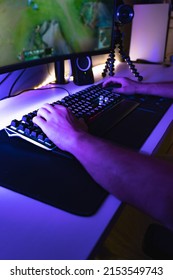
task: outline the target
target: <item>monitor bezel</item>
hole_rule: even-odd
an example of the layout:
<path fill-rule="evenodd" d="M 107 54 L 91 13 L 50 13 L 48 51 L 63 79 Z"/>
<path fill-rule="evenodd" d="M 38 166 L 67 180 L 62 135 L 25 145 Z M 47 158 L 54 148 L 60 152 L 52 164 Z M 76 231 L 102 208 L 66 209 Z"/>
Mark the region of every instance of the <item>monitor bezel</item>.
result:
<path fill-rule="evenodd" d="M 5 66 L 0 67 L 0 74 L 2 74 L 12 72 L 14 71 L 32 67 L 42 65 L 51 63 L 55 63 L 58 61 L 62 61 L 69 60 L 72 58 L 80 57 L 88 55 L 89 56 L 93 56 L 105 54 L 109 53 L 111 49 L 111 45 L 109 48 L 103 49 L 99 51 L 91 51 L 78 53 L 74 53 L 66 55 L 58 55 L 46 58 L 35 59 L 31 61 L 25 61 Z"/>

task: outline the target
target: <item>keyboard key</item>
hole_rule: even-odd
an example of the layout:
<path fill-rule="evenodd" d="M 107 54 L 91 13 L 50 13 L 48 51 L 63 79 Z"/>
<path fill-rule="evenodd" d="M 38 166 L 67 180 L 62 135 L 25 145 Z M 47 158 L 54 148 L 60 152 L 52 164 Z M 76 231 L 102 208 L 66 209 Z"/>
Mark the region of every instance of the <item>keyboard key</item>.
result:
<path fill-rule="evenodd" d="M 13 121 L 12 119 L 10 126 L 15 129 L 17 128 L 20 122 L 18 120 L 14 119 Z"/>

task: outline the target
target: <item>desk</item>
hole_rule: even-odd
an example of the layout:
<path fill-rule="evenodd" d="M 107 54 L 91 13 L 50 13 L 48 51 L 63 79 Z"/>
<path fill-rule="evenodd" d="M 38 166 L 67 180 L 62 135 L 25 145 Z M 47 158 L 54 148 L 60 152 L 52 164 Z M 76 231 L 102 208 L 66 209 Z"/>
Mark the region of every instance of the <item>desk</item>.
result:
<path fill-rule="evenodd" d="M 4 188 L 0 186 L 0 219 L 1 223 L 0 236 L 0 259 L 38 259 L 42 260 L 51 259 L 87 259 L 95 248 L 103 234 L 117 212 L 122 202 L 111 195 L 109 195 L 105 200 L 98 210 L 93 216 L 87 217 L 82 217 L 74 215 L 32 199 Z M 42 90 L 28 92 L 22 95 L 6 100 L 0 101 L 0 117 L 1 121 L 0 128 L 2 128 L 6 125 L 15 117 L 19 117 L 31 110 L 38 108 L 45 102 L 52 102 L 55 100 L 60 99 L 68 93 L 64 90 L 56 89 L 42 91 Z M 150 154 L 159 141 L 170 122 L 173 118 L 173 106 L 167 112 L 141 148 L 141 152 Z M 171 79 L 172 73 L 172 67 L 166 68 L 160 65 L 138 65 L 138 69 L 147 81 L 167 80 Z M 118 66 L 119 75 L 132 77 L 126 64 L 123 63 Z M 74 93 L 76 87 L 71 83 L 62 87 L 64 87 Z"/>

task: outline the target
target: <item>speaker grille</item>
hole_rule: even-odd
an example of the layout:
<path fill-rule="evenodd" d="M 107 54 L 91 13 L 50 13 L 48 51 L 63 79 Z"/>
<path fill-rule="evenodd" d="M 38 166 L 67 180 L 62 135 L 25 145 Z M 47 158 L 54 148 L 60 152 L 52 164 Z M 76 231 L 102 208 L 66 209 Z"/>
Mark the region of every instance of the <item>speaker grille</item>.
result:
<path fill-rule="evenodd" d="M 90 69 L 91 65 L 91 59 L 87 56 L 83 56 L 85 57 L 78 57 L 76 60 L 77 67 L 82 71 L 88 71 L 86 70 Z"/>

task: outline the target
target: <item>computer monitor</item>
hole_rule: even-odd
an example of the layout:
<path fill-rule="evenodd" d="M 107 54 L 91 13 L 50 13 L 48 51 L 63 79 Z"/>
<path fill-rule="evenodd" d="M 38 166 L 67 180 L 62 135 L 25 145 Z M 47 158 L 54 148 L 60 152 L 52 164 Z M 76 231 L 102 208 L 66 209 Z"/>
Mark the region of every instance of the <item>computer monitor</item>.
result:
<path fill-rule="evenodd" d="M 0 21 L 1 25 L 0 32 L 0 73 L 10 72 L 15 70 L 45 63 L 60 61 L 82 55 L 94 55 L 108 53 L 111 46 L 111 41 L 113 18 L 114 14 L 115 0 L 35 0 L 0 0 Z"/>

